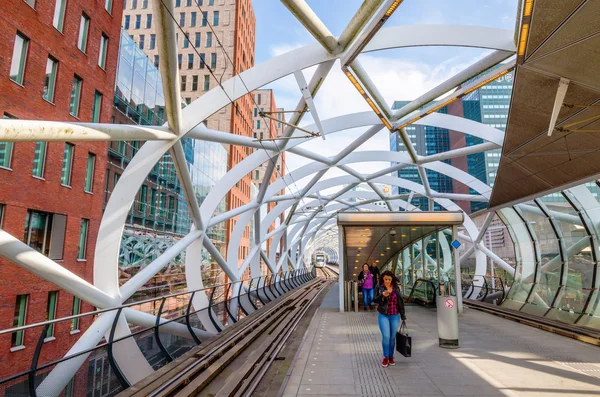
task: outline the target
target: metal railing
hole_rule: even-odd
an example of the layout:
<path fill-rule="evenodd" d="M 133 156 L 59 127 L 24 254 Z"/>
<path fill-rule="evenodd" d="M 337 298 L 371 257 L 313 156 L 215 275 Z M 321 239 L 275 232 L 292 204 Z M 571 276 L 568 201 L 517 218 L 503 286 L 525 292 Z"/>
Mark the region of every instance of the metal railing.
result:
<path fill-rule="evenodd" d="M 43 378 L 57 365 L 84 355 L 91 355 L 86 360 L 91 364 L 93 360 L 108 360 L 109 368 L 106 374 L 101 371 L 105 379 L 100 379 L 100 383 L 111 383 L 111 379 L 116 380 L 109 391 L 109 395 L 128 388 L 130 384 L 119 367 L 114 355 L 115 344 L 133 338 L 155 370 L 172 361 L 190 349 L 202 343 L 197 333 L 206 332 L 198 316 L 205 312 L 214 328 L 219 332 L 282 295 L 300 286 L 316 277 L 315 269 L 300 269 L 290 272 L 266 275 L 207 287 L 198 290 L 179 292 L 163 296 L 125 304 L 119 306 L 8 329 L 0 330 L 0 336 L 42 328 L 32 355 L 30 368 L 0 380 L 0 392 L 19 386 L 18 392 L 37 397 L 38 373 Z M 61 323 L 95 318 L 100 315 L 116 312 L 109 333 L 108 340 L 104 339 L 96 346 L 62 358 L 39 364 L 45 342 L 49 342 L 48 331 L 55 328 Z M 136 307 L 151 307 L 153 312 L 158 306 L 154 325 L 149 327 L 134 326 L 130 335 L 119 338 L 115 337 L 118 322 L 124 310 Z M 203 293 L 210 297 L 207 306 L 198 310 L 193 309 L 193 300 L 197 293 Z M 158 351 L 144 350 L 140 343 L 152 345 L 156 344 Z M 169 331 L 163 330 L 170 325 L 178 326 L 176 335 L 173 334 L 174 327 Z M 96 388 L 87 384 L 87 395 L 97 395 L 88 391 Z M 95 384 L 95 374 L 90 374 L 87 378 Z M 102 391 L 101 395 L 105 396 L 108 392 Z M 186 336 L 181 336 L 184 329 Z M 74 394 L 79 395 L 81 391 Z"/>
<path fill-rule="evenodd" d="M 500 305 L 505 300 L 507 293 L 507 283 L 500 277 L 495 276 L 495 277 L 479 275 L 468 276 L 463 276 L 462 281 L 463 295 L 464 299 L 468 299 L 482 301 L 495 300 L 495 305 Z M 479 293 L 474 297 L 474 292 L 478 286 L 480 288 Z"/>

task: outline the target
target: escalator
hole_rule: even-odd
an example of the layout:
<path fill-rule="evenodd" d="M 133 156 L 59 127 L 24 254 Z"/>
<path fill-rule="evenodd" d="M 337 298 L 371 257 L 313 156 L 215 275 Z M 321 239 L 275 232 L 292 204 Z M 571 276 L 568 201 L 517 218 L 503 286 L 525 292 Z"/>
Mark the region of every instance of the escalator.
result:
<path fill-rule="evenodd" d="M 404 295 L 403 297 L 406 303 L 414 303 L 425 307 L 432 308 L 436 306 L 437 284 L 436 280 L 421 279 L 417 279 L 410 290 L 408 296 Z"/>
<path fill-rule="evenodd" d="M 463 299 L 489 303 L 497 305 L 501 305 L 506 298 L 508 289 L 506 281 L 499 277 L 495 277 L 476 275 L 472 276 L 468 275 L 461 278 Z"/>

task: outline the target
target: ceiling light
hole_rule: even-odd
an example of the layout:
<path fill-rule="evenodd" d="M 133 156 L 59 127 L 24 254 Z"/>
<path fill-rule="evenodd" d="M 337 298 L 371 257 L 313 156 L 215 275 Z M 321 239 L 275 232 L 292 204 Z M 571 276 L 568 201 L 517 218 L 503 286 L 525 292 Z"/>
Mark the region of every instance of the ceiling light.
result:
<path fill-rule="evenodd" d="M 355 255 L 358 257 L 360 257 L 360 254 Z"/>
<path fill-rule="evenodd" d="M 360 262 L 358 261 L 360 260 L 355 260 L 356 263 Z"/>
<path fill-rule="evenodd" d="M 402 234 L 402 237 L 406 237 L 406 235 L 404 234 Z"/>
<path fill-rule="evenodd" d="M 374 262 L 378 263 L 381 261 L 377 260 Z"/>
<path fill-rule="evenodd" d="M 364 234 L 362 234 L 361 237 L 366 237 L 366 235 Z"/>
<path fill-rule="evenodd" d="M 395 240 L 392 242 L 395 244 L 397 244 L 397 241 Z"/>
<path fill-rule="evenodd" d="M 362 248 L 363 247 L 359 247 L 358 250 L 361 250 Z"/>
<path fill-rule="evenodd" d="M 363 229 L 366 231 L 367 231 L 371 230 L 368 228 Z"/>
<path fill-rule="evenodd" d="M 417 228 L 413 228 L 410 230 L 415 231 L 417 230 Z"/>
<path fill-rule="evenodd" d="M 386 255 L 383 253 L 381 253 L 380 256 L 382 256 L 382 257 Z"/>
<path fill-rule="evenodd" d="M 390 250 L 390 247 L 386 247 L 386 250 Z"/>

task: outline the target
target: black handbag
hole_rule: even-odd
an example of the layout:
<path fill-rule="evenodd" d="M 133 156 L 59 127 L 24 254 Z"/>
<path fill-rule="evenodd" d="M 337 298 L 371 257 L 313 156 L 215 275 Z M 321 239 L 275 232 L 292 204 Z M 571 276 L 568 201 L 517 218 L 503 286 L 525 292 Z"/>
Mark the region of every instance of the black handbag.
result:
<path fill-rule="evenodd" d="M 403 322 L 399 330 L 396 335 L 396 349 L 402 356 L 407 357 L 411 357 L 412 338 L 409 336 L 407 327 L 405 323 Z"/>

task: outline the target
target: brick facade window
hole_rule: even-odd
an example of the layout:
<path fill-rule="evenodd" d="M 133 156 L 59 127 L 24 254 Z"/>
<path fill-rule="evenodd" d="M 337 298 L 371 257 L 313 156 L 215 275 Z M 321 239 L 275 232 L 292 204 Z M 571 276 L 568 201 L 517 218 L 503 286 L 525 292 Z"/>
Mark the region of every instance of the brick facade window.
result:
<path fill-rule="evenodd" d="M 26 322 L 27 310 L 28 306 L 29 296 L 28 294 L 23 294 L 16 297 L 15 311 L 14 313 L 13 328 L 25 326 Z M 24 340 L 25 330 L 19 331 L 12 334 L 11 346 L 14 348 L 15 347 L 23 346 Z"/>
<path fill-rule="evenodd" d="M 58 65 L 58 61 L 52 57 L 48 57 L 47 61 L 45 78 L 44 85 L 43 98 L 47 101 L 52 103 L 54 100 L 55 87 L 57 74 Z"/>
<path fill-rule="evenodd" d="M 66 0 L 56 0 L 53 21 L 53 25 L 57 30 L 61 32 L 63 31 L 64 23 Z"/>
<path fill-rule="evenodd" d="M 93 189 L 94 172 L 95 168 L 96 155 L 92 153 L 88 153 L 88 157 L 86 166 L 86 170 L 84 190 L 85 192 L 92 193 Z"/>
<path fill-rule="evenodd" d="M 82 260 L 86 259 L 86 253 L 87 243 L 89 224 L 89 219 L 82 218 L 80 225 L 80 231 L 78 249 L 78 254 L 77 259 Z"/>
<path fill-rule="evenodd" d="M 47 142 L 36 142 L 36 146 L 35 148 L 32 175 L 43 179 L 44 173 L 45 165 L 47 149 Z"/>
<path fill-rule="evenodd" d="M 105 70 L 106 66 L 107 52 L 108 48 L 109 38 L 104 34 L 102 34 L 101 37 L 99 52 L 98 66 Z"/>
<path fill-rule="evenodd" d="M 76 75 L 75 75 L 72 83 L 72 87 L 70 103 L 70 114 L 75 117 L 78 117 L 79 113 L 80 98 L 82 85 L 82 79 Z"/>
<path fill-rule="evenodd" d="M 11 60 L 10 79 L 19 84 L 23 84 L 24 74 L 25 70 L 28 47 L 29 43 L 29 39 L 25 36 L 19 32 L 17 32 L 13 49 L 12 62 Z"/>
<path fill-rule="evenodd" d="M 81 51 L 85 53 L 87 48 L 87 43 L 89 27 L 90 19 L 85 13 L 83 13 L 80 22 L 80 26 L 78 40 L 78 47 Z"/>
<path fill-rule="evenodd" d="M 69 187 L 71 182 L 72 166 L 74 154 L 74 145 L 66 142 L 65 146 L 63 160 L 61 178 L 61 184 Z"/>

